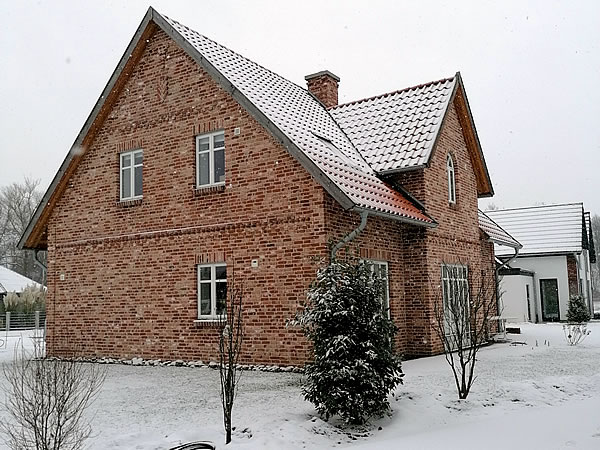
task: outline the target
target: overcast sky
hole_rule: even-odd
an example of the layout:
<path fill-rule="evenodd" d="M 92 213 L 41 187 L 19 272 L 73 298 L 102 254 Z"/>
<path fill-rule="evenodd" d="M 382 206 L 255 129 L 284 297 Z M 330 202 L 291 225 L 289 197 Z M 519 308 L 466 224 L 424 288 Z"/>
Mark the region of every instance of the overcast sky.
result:
<path fill-rule="evenodd" d="M 40 179 L 43 190 L 49 185 L 118 62 L 149 5 L 184 24 L 303 86 L 304 75 L 326 69 L 340 76 L 340 102 L 350 101 L 461 73 L 496 194 L 494 198 L 480 201 L 482 208 L 491 202 L 503 208 L 549 203 L 583 201 L 587 210 L 600 215 L 600 1 L 396 1 L 247 1 L 105 1 L 0 1 L 3 24 L 0 30 L 0 186 L 27 176 Z"/>

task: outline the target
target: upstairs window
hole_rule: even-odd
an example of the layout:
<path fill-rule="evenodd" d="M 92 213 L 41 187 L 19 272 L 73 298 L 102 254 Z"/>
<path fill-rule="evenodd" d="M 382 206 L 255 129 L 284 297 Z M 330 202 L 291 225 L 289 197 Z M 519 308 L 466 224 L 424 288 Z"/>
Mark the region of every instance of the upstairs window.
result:
<path fill-rule="evenodd" d="M 447 168 L 448 190 L 448 200 L 450 204 L 456 204 L 456 192 L 455 177 L 454 164 L 451 155 L 448 155 L 447 160 Z"/>
<path fill-rule="evenodd" d="M 225 314 L 225 310 L 227 295 L 227 272 L 225 263 L 218 264 L 198 265 L 198 319 L 216 319 Z"/>
<path fill-rule="evenodd" d="M 120 154 L 120 200 L 124 201 L 141 198 L 143 193 L 142 189 L 143 167 L 143 151 L 139 149 Z"/>
<path fill-rule="evenodd" d="M 197 187 L 201 187 L 224 184 L 225 182 L 225 156 L 224 131 L 201 135 L 196 137 L 196 183 Z"/>

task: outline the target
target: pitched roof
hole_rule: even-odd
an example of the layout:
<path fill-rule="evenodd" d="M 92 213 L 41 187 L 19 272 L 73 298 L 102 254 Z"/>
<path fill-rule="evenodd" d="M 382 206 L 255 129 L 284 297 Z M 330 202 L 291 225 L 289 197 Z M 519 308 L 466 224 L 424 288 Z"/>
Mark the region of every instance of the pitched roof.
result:
<path fill-rule="evenodd" d="M 456 87 L 456 76 L 441 80 L 333 107 L 330 112 L 375 171 L 382 173 L 409 168 L 426 166 L 447 108 Z"/>
<path fill-rule="evenodd" d="M 66 158 L 42 200 L 19 244 L 20 247 L 34 247 L 29 238 L 46 208 L 51 208 L 55 190 L 60 195 L 59 185 L 65 182 L 72 170 L 71 164 L 78 161 L 88 133 L 101 125 L 95 121 L 104 120 L 101 113 L 107 109 L 106 100 L 115 97 L 114 91 L 122 87 L 122 78 L 127 76 L 126 66 L 132 64 L 133 55 L 140 55 L 152 27 L 157 26 L 175 40 L 188 55 L 204 68 L 223 89 L 228 92 L 260 123 L 274 135 L 303 166 L 344 208 L 360 211 L 365 210 L 371 213 L 410 223 L 426 226 L 436 226 L 435 221 L 405 196 L 380 179 L 322 104 L 303 88 L 169 18 L 149 8 L 135 35 Z M 37 236 L 42 234 L 38 228 Z"/>
<path fill-rule="evenodd" d="M 41 287 L 41 285 L 33 280 L 22 275 L 7 268 L 3 266 L 0 266 L 0 293 L 15 292 L 21 292 L 28 286 L 32 285 L 37 287 Z"/>
<path fill-rule="evenodd" d="M 548 205 L 491 211 L 485 213 L 523 245 L 520 255 L 538 255 L 580 253 L 583 247 L 583 231 L 582 227 L 583 209 L 582 203 Z M 508 250 L 497 246 L 496 251 L 497 256 L 504 256 L 512 253 Z"/>
<path fill-rule="evenodd" d="M 478 209 L 479 223 L 479 227 L 489 238 L 493 242 L 498 245 L 510 247 L 514 249 L 519 249 L 523 246 L 501 227 L 483 212 Z"/>
<path fill-rule="evenodd" d="M 429 165 L 444 121 L 451 104 L 455 105 L 458 119 L 461 126 L 473 168 L 476 176 L 478 197 L 493 196 L 493 188 L 462 81 L 461 75 L 458 71 L 453 77 L 448 78 L 365 99 L 330 108 L 330 112 L 358 149 L 376 172 L 383 175 L 396 172 L 423 168 Z"/>

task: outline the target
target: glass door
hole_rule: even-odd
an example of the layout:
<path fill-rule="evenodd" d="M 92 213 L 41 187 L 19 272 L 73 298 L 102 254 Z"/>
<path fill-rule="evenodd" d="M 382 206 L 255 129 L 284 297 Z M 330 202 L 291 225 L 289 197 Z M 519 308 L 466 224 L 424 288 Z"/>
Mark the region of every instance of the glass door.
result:
<path fill-rule="evenodd" d="M 556 279 L 540 279 L 540 288 L 542 308 L 542 319 L 544 322 L 549 321 L 560 321 L 559 308 L 558 283 Z"/>

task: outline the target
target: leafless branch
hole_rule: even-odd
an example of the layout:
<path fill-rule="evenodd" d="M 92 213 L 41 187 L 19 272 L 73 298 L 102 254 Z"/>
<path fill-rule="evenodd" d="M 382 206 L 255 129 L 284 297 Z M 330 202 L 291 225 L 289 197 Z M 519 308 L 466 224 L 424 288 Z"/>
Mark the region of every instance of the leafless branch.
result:
<path fill-rule="evenodd" d="M 219 366 L 221 389 L 221 401 L 223 409 L 224 423 L 226 434 L 226 444 L 231 443 L 232 419 L 232 412 L 239 381 L 242 373 L 239 369 L 238 361 L 242 350 L 243 338 L 243 309 L 242 305 L 244 294 L 243 287 L 237 284 L 232 276 L 228 281 L 227 292 L 228 302 L 225 308 L 225 315 L 220 316 L 219 356 L 220 360 Z"/>
<path fill-rule="evenodd" d="M 435 330 L 443 345 L 445 358 L 452 370 L 459 398 L 466 399 L 476 378 L 475 369 L 477 352 L 488 340 L 490 317 L 497 314 L 497 288 L 495 275 L 493 270 L 482 270 L 474 274 L 468 272 L 468 282 L 460 282 L 456 277 L 456 272 L 451 268 L 460 267 L 467 267 L 464 265 L 451 265 L 442 265 L 451 269 L 447 272 L 449 276 L 439 288 L 439 294 L 434 302 Z"/>
<path fill-rule="evenodd" d="M 74 358 L 59 360 L 46 358 L 36 353 L 30 354 L 19 344 L 16 349 L 13 362 L 3 366 L 3 373 L 8 382 L 8 390 L 5 405 L 9 418 L 6 422 L 0 423 L 0 429 L 8 446 L 14 450 L 28 449 L 51 450 L 80 449 L 91 432 L 90 424 L 83 415 L 98 393 L 104 381 L 106 373 L 105 368 L 99 365 L 81 362 Z"/>

